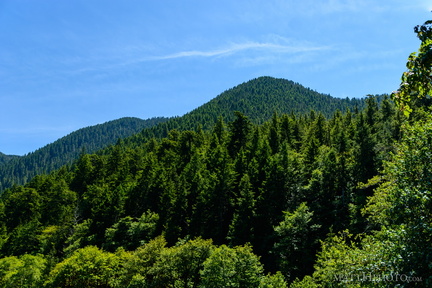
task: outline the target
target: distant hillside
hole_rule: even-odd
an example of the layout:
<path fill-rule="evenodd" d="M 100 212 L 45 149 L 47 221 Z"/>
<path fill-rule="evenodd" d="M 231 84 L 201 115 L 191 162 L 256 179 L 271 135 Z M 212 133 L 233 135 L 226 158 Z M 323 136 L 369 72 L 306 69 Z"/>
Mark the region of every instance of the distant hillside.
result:
<path fill-rule="evenodd" d="M 329 117 L 337 110 L 344 111 L 348 109 L 354 110 L 355 108 L 362 109 L 365 105 L 364 99 L 355 98 L 351 99 L 347 98 L 344 99 L 336 98 L 326 94 L 319 93 L 292 81 L 265 76 L 257 78 L 241 84 L 222 93 L 215 98 L 181 117 L 173 118 L 168 121 L 149 129 L 143 130 L 141 134 L 134 136 L 127 140 L 138 142 L 150 137 L 165 137 L 168 131 L 173 129 L 184 130 L 196 129 L 199 124 L 203 129 L 210 129 L 221 115 L 225 121 L 232 121 L 234 117 L 234 111 L 238 111 L 248 116 L 251 121 L 258 124 L 270 119 L 274 112 L 281 114 L 286 113 L 303 114 L 312 111 L 321 112 L 324 116 Z"/>
<path fill-rule="evenodd" d="M 2 165 L 6 163 L 7 163 L 13 159 L 19 158 L 21 156 L 11 155 L 7 155 L 3 153 L 0 152 L 0 165 Z"/>
<path fill-rule="evenodd" d="M 146 128 L 151 127 L 168 120 L 169 118 L 160 117 L 143 120 L 138 118 L 127 117 L 80 129 L 58 140 L 22 157 L 0 154 L 0 191 L 15 184 L 23 184 L 36 175 L 49 172 L 74 161 L 79 155 L 82 152 L 92 153 L 117 142 L 118 140 L 132 135 Z"/>

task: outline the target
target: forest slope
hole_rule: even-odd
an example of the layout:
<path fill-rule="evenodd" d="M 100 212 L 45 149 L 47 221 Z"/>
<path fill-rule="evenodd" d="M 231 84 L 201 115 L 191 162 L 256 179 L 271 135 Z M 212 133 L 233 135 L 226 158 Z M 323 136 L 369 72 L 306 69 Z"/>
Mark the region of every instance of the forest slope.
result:
<path fill-rule="evenodd" d="M 23 184 L 36 175 L 43 173 L 47 173 L 76 160 L 81 152 L 93 153 L 109 145 L 114 144 L 120 139 L 130 136 L 144 129 L 168 120 L 169 118 L 160 117 L 143 120 L 138 118 L 126 117 L 104 123 L 80 129 L 49 144 L 33 152 L 21 157 L 2 154 L 0 156 L 0 191 L 15 184 Z"/>
<path fill-rule="evenodd" d="M 0 152 L 0 165 L 7 163 L 11 160 L 14 159 L 19 158 L 19 156 L 15 155 L 7 155 L 3 153 Z"/>

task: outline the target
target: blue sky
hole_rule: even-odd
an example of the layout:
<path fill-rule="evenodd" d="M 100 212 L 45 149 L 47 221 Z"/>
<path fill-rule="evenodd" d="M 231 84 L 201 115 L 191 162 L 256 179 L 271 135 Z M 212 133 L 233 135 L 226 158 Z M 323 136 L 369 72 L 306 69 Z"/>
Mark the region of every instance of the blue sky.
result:
<path fill-rule="evenodd" d="M 231 87 L 260 76 L 270 76 L 292 80 L 317 91 L 337 97 L 362 97 L 368 94 L 390 93 L 397 89 L 408 55 L 419 48 L 419 42 L 413 32 L 413 27 L 431 18 L 432 3 L 424 0 L 319 0 L 235 0 L 206 1 L 202 0 L 124 0 L 78 0 L 70 1 L 48 0 L 0 0 L 0 99 L 2 106 L 0 117 L 0 151 L 4 153 L 22 155 L 33 151 L 77 129 L 127 116 L 145 119 L 150 117 L 182 115 L 210 100 Z"/>

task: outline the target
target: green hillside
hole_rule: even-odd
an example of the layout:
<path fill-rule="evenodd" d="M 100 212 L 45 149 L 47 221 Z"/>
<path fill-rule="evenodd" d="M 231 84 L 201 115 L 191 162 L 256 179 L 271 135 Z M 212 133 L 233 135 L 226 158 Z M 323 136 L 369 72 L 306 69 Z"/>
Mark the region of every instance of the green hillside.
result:
<path fill-rule="evenodd" d="M 292 81 L 284 79 L 280 79 L 266 76 L 257 78 L 241 84 L 224 92 L 214 99 L 185 115 L 185 120 L 194 115 L 200 115 L 204 121 L 197 121 L 203 123 L 209 122 L 213 124 L 217 117 L 221 116 L 229 122 L 234 118 L 232 111 L 238 111 L 246 115 L 255 123 L 261 123 L 271 118 L 273 112 L 284 113 L 304 114 L 314 110 L 321 113 L 326 117 L 331 117 L 336 110 L 346 111 L 346 109 L 353 109 L 357 106 L 360 109 L 364 107 L 364 99 L 341 99 L 317 92 Z"/>
<path fill-rule="evenodd" d="M 120 119 L 80 129 L 64 137 L 33 152 L 21 157 L 6 156 L 0 153 L 0 191 L 15 184 L 21 184 L 25 183 L 35 175 L 52 171 L 66 164 L 72 163 L 79 155 L 82 152 L 92 153 L 103 148 L 116 143 L 120 139 L 130 136 L 144 129 L 158 124 L 168 120 L 168 118 L 161 117 L 144 120 L 136 118 L 126 117 Z"/>
<path fill-rule="evenodd" d="M 17 158 L 7 164 L 0 167 L 0 191 L 13 185 L 25 183 L 37 174 L 49 172 L 75 160 L 83 149 L 88 153 L 92 153 L 115 143 L 119 139 L 127 138 L 125 142 L 135 145 L 154 137 L 159 138 L 167 136 L 172 129 L 183 130 L 194 130 L 199 126 L 205 130 L 210 129 L 216 122 L 219 117 L 223 117 L 225 121 L 231 121 L 234 116 L 234 111 L 238 111 L 248 116 L 253 123 L 262 123 L 272 117 L 273 113 L 293 113 L 298 115 L 308 113 L 312 110 L 319 112 L 329 118 L 336 110 L 345 111 L 349 109 L 353 110 L 364 107 L 364 99 L 340 99 L 316 92 L 297 83 L 288 80 L 269 77 L 261 77 L 241 84 L 222 93 L 207 103 L 180 117 L 166 118 L 161 117 L 145 120 L 134 118 L 123 118 L 102 124 L 81 129 L 66 136 L 38 150 L 23 157 Z"/>
<path fill-rule="evenodd" d="M 130 139 L 133 142 L 139 142 L 152 137 L 158 138 L 167 136 L 167 133 L 173 129 L 182 130 L 194 130 L 199 126 L 206 131 L 214 126 L 220 116 L 226 121 L 230 121 L 234 119 L 234 111 L 238 111 L 248 116 L 252 123 L 259 124 L 270 119 L 274 112 L 300 115 L 308 113 L 312 110 L 322 113 L 326 117 L 330 117 L 337 110 L 342 111 L 360 109 L 365 106 L 364 99 L 352 98 L 354 99 L 342 99 L 319 93 L 294 82 L 289 80 L 276 78 L 266 76 L 253 79 L 234 87 L 222 93 L 210 101 L 182 116 L 174 118 L 150 129 L 143 130 L 143 132 Z"/>
<path fill-rule="evenodd" d="M 7 155 L 3 153 L 0 152 L 0 166 L 7 163 L 13 159 L 16 159 L 20 157 L 21 156 L 11 155 Z"/>

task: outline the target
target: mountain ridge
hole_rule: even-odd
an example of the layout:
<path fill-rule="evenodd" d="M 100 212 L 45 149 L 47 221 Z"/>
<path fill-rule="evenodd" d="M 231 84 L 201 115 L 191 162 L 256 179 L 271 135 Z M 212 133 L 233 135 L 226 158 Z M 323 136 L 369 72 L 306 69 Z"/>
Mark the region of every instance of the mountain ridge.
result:
<path fill-rule="evenodd" d="M 6 155 L 0 152 L 0 191 L 15 184 L 23 184 L 37 174 L 47 173 L 64 165 L 69 164 L 83 152 L 91 153 L 116 143 L 119 139 L 127 137 L 144 129 L 151 126 L 160 123 L 169 119 L 164 117 L 156 117 L 144 120 L 136 117 L 123 117 L 118 119 L 99 124 L 81 128 L 66 135 L 53 142 L 23 156 L 15 156 Z"/>
<path fill-rule="evenodd" d="M 13 158 L 0 166 L 0 191 L 15 184 L 24 184 L 34 176 L 41 173 L 48 173 L 62 166 L 73 162 L 81 152 L 93 153 L 115 143 L 119 138 L 133 146 L 136 143 L 140 143 L 154 137 L 158 138 L 167 136 L 168 132 L 174 129 L 181 130 L 195 130 L 198 126 L 204 129 L 211 129 L 219 117 L 223 117 L 224 121 L 231 121 L 234 117 L 234 111 L 238 111 L 248 116 L 252 122 L 258 124 L 270 119 L 275 112 L 280 114 L 287 113 L 302 114 L 314 110 L 328 117 L 337 110 L 360 108 L 364 107 L 364 99 L 335 98 L 327 94 L 319 93 L 298 83 L 286 79 L 263 76 L 239 84 L 225 91 L 206 103 L 179 117 L 173 117 L 169 118 L 159 117 L 143 120 L 138 118 L 126 117 L 79 129 L 33 152 L 18 158 Z M 87 132 L 85 137 L 78 136 L 81 132 L 90 131 L 128 119 L 132 128 L 130 132 L 122 131 L 113 131 L 107 128 L 98 136 L 100 144 L 96 145 L 91 144 L 95 141 L 94 132 Z M 148 121 L 146 125 L 141 126 L 136 122 Z M 105 139 L 114 132 L 109 141 Z"/>
<path fill-rule="evenodd" d="M 0 152 L 0 165 L 6 164 L 7 163 L 13 159 L 15 159 L 20 157 L 22 156 L 15 155 L 11 155 Z"/>

